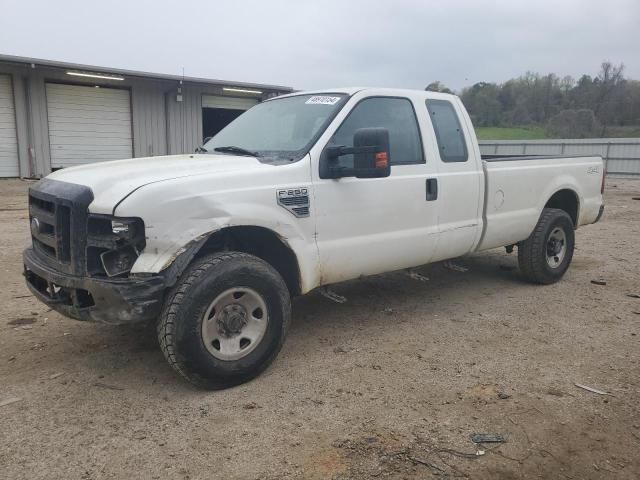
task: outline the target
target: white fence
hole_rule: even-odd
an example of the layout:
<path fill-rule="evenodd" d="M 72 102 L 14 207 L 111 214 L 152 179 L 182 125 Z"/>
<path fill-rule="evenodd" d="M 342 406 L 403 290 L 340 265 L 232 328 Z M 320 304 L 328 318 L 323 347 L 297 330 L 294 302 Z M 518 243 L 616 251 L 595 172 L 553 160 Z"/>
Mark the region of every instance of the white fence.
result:
<path fill-rule="evenodd" d="M 480 149 L 482 154 L 489 155 L 598 155 L 603 157 L 607 173 L 614 174 L 629 174 L 640 175 L 640 138 L 616 138 L 606 139 L 601 138 L 597 139 L 511 140 L 495 140 L 480 141 Z"/>

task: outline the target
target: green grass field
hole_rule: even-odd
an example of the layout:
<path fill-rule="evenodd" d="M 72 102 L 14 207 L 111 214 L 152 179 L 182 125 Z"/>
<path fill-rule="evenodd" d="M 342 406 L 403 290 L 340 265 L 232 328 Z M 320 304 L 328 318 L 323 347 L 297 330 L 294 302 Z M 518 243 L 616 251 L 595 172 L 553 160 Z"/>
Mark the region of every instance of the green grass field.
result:
<path fill-rule="evenodd" d="M 543 139 L 547 138 L 542 127 L 535 126 L 531 127 L 476 127 L 475 130 L 479 140 L 528 140 Z"/>

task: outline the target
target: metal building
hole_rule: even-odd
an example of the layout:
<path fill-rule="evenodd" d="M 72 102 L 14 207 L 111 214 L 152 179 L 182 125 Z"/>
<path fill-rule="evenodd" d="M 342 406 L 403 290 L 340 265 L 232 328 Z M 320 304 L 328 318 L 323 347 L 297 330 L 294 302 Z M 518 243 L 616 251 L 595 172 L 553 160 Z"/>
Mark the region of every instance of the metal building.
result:
<path fill-rule="evenodd" d="M 205 138 L 213 135 L 246 109 L 267 98 L 292 91 L 289 87 L 165 75 L 4 55 L 0 55 L 0 177 L 41 177 L 58 168 L 98 161 L 192 152 Z"/>

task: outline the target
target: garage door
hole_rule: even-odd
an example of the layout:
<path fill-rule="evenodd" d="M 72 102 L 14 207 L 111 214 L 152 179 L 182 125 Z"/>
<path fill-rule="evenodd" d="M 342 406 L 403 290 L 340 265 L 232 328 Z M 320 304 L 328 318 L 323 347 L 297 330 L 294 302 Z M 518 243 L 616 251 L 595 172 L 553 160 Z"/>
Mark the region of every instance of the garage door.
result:
<path fill-rule="evenodd" d="M 14 100 L 11 80 L 9 76 L 5 75 L 0 75 L 0 177 L 19 177 L 17 138 L 16 134 L 15 115 Z"/>
<path fill-rule="evenodd" d="M 208 95 L 203 95 L 202 100 L 202 108 L 217 108 L 237 110 L 246 110 L 260 102 L 258 100 L 250 98 L 227 97 Z"/>
<path fill-rule="evenodd" d="M 130 98 L 129 90 L 57 84 L 47 84 L 46 89 L 52 169 L 94 162 L 129 158 L 133 157 Z"/>

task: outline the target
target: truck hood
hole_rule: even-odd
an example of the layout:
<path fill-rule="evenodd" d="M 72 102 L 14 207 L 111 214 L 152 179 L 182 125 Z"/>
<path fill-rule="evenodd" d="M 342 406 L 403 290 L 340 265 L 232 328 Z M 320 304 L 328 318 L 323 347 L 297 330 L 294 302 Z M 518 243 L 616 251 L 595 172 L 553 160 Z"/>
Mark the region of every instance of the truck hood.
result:
<path fill-rule="evenodd" d="M 258 170 L 273 167 L 263 163 L 252 157 L 223 154 L 187 154 L 181 155 L 150 157 L 94 163 L 59 170 L 51 174 L 46 178 L 87 186 L 93 191 L 94 200 L 90 206 L 90 212 L 111 214 L 118 202 L 135 190 L 145 185 L 177 178 L 200 175 L 223 174 L 231 172 Z"/>

